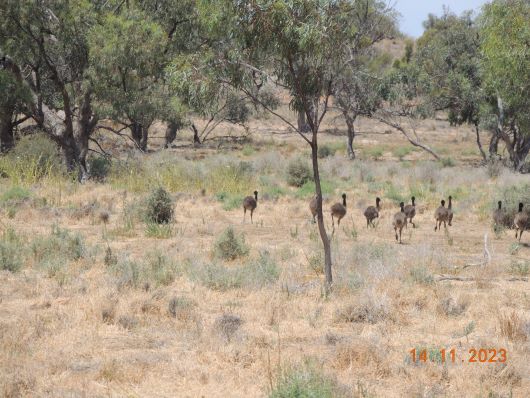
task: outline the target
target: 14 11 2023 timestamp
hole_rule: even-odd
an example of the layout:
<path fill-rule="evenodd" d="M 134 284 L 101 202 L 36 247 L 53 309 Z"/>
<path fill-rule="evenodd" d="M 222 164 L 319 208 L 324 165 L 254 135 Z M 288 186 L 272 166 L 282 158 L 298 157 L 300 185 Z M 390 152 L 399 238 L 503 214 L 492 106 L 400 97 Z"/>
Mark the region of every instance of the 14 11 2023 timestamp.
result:
<path fill-rule="evenodd" d="M 442 348 L 437 350 L 418 349 L 414 348 L 409 351 L 413 363 L 430 361 L 433 362 L 441 360 L 441 363 L 456 363 L 460 362 L 465 363 L 505 363 L 507 360 L 507 353 L 506 349 L 502 348 L 497 349 L 493 348 L 470 348 L 463 356 L 459 354 L 455 348 L 449 349 Z"/>

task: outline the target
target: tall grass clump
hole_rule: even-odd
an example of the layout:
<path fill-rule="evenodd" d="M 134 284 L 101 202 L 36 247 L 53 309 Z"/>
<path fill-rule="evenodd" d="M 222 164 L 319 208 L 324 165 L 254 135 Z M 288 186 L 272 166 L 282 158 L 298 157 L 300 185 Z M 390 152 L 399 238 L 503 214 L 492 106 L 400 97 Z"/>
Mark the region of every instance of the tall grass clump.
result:
<path fill-rule="evenodd" d="M 214 290 L 223 291 L 240 288 L 253 289 L 260 289 L 274 283 L 278 280 L 280 273 L 279 267 L 268 251 L 263 251 L 257 257 L 238 267 L 227 267 L 216 264 L 208 264 L 195 267 L 192 273 L 192 277 L 208 288 Z"/>
<path fill-rule="evenodd" d="M 110 271 L 117 277 L 117 285 L 120 287 L 128 287 L 149 289 L 152 286 L 166 286 L 172 283 L 176 277 L 182 274 L 183 270 L 181 266 L 159 251 L 153 251 L 147 253 L 142 259 L 136 260 L 127 258 L 121 259 L 109 267 Z"/>
<path fill-rule="evenodd" d="M 84 240 L 80 234 L 72 232 L 66 229 L 62 229 L 58 226 L 54 225 L 49 235 L 36 237 L 31 244 L 31 249 L 35 263 L 40 268 L 45 270 L 50 277 L 58 277 L 63 280 L 66 277 L 68 265 L 72 262 L 87 257 L 88 253 Z"/>
<path fill-rule="evenodd" d="M 411 148 L 407 146 L 398 146 L 392 150 L 392 154 L 396 157 L 401 161 L 408 155 L 412 152 L 412 148 Z"/>
<path fill-rule="evenodd" d="M 289 367 L 283 371 L 279 377 L 275 386 L 271 383 L 272 389 L 269 395 L 270 398 L 336 398 L 349 396 L 346 389 L 338 383 L 338 381 L 332 377 L 325 374 L 322 368 L 312 361 L 306 360 L 304 364 Z"/>
<path fill-rule="evenodd" d="M 319 145 L 317 154 L 319 158 L 324 158 L 332 156 L 334 156 L 336 152 L 337 148 L 327 144 Z"/>
<path fill-rule="evenodd" d="M 27 186 L 34 184 L 45 177 L 61 175 L 64 172 L 59 152 L 56 144 L 43 134 L 34 134 L 36 135 L 25 136 L 20 139 L 15 147 L 5 156 L 0 158 L 0 173 L 8 177 L 14 185 Z"/>
<path fill-rule="evenodd" d="M 9 228 L 2 233 L 0 240 L 0 270 L 6 270 L 12 272 L 16 272 L 20 270 L 23 264 L 23 244 L 21 240 L 13 229 Z"/>
<path fill-rule="evenodd" d="M 309 164 L 300 158 L 297 158 L 290 161 L 287 167 L 286 177 L 287 183 L 291 186 L 297 187 L 301 187 L 308 182 L 313 181 L 313 174 Z"/>
<path fill-rule="evenodd" d="M 225 260 L 234 260 L 240 257 L 247 256 L 249 249 L 245 242 L 244 235 L 242 234 L 238 236 L 232 227 L 228 227 L 219 237 L 215 243 L 214 248 L 214 253 L 216 257 Z"/>

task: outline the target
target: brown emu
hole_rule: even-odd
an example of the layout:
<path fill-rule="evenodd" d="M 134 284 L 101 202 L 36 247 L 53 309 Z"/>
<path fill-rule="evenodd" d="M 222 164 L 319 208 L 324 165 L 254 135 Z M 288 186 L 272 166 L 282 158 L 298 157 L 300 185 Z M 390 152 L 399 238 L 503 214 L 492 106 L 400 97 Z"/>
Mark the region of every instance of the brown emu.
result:
<path fill-rule="evenodd" d="M 243 222 L 245 219 L 246 211 L 248 210 L 250 211 L 251 223 L 253 223 L 253 212 L 256 208 L 257 207 L 258 195 L 258 191 L 254 191 L 254 197 L 250 196 L 245 197 L 243 201 L 244 214 L 244 218 Z"/>
<path fill-rule="evenodd" d="M 517 235 L 519 231 L 519 240 L 520 242 L 523 231 L 530 227 L 529 222 L 529 218 L 527 213 L 523 212 L 523 202 L 519 203 L 519 208 L 518 212 L 514 218 L 514 225 L 516 229 L 516 233 L 515 236 L 517 240 Z"/>
<path fill-rule="evenodd" d="M 402 233 L 402 229 L 406 226 L 407 222 L 407 217 L 404 210 L 404 202 L 400 202 L 400 211 L 394 215 L 393 221 L 393 225 L 395 232 L 395 237 L 397 242 L 398 240 L 398 229 L 399 231 L 399 243 L 401 244 L 402 242 L 401 237 Z"/>
<path fill-rule="evenodd" d="M 367 228 L 371 225 L 375 228 L 374 220 L 379 217 L 380 206 L 380 202 L 381 200 L 378 196 L 376 199 L 376 205 L 367 207 L 365 211 L 364 212 L 364 216 L 366 217 L 367 223 Z"/>
<path fill-rule="evenodd" d="M 342 195 L 343 202 L 342 203 L 336 203 L 331 207 L 331 211 L 332 223 L 334 229 L 334 219 L 336 216 L 337 220 L 338 226 L 340 226 L 340 221 L 346 214 L 346 195 L 344 192 Z"/>
<path fill-rule="evenodd" d="M 445 207 L 445 200 L 441 200 L 441 206 L 436 209 L 435 214 L 435 218 L 436 222 L 434 230 L 436 231 L 440 229 L 442 221 L 444 224 L 444 228 L 447 228 L 446 222 L 447 222 L 449 215 L 448 209 L 446 208 Z"/>
<path fill-rule="evenodd" d="M 411 205 L 407 205 L 404 207 L 404 211 L 409 221 L 413 226 L 413 228 L 415 228 L 415 224 L 412 220 L 414 217 L 416 212 L 415 209 L 415 198 L 416 197 L 412 196 L 411 201 L 412 204 Z"/>

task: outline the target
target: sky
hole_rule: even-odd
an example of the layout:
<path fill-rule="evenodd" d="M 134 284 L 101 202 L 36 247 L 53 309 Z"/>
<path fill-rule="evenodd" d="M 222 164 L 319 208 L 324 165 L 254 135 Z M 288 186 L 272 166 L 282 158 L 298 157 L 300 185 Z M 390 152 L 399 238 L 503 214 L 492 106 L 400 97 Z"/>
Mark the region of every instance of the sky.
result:
<path fill-rule="evenodd" d="M 478 12 L 483 4 L 487 2 L 486 0 L 390 0 L 386 0 L 391 4 L 395 4 L 395 7 L 401 15 L 399 22 L 401 31 L 410 36 L 417 38 L 423 33 L 423 28 L 422 23 L 427 17 L 429 13 L 440 15 L 442 14 L 444 5 L 448 6 L 451 11 L 459 15 L 463 11 L 472 9 Z"/>

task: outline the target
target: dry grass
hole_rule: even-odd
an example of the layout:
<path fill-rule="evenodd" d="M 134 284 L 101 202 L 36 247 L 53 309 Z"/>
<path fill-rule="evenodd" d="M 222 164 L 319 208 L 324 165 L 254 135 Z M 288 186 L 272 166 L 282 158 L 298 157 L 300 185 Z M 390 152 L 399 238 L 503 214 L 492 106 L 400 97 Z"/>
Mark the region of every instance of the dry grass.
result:
<path fill-rule="evenodd" d="M 491 177 L 486 169 L 474 167 L 474 133 L 465 127 L 458 129 L 437 121 L 428 121 L 417 130 L 432 147 L 445 148 L 456 164 L 447 168 L 417 151 L 408 151 L 399 135 L 381 134 L 385 129 L 361 118 L 355 143 L 361 161 L 346 161 L 343 136 L 335 136 L 336 126 L 329 125 L 320 140 L 329 148 L 320 160 L 324 189 L 325 224 L 330 232 L 329 208 L 345 191 L 348 196 L 348 212 L 332 241 L 335 286 L 331 294 L 325 293 L 317 227 L 311 223 L 307 200 L 313 185 L 290 186 L 285 172 L 290 162 L 308 154 L 296 136 L 276 133 L 282 129 L 272 120 L 263 120 L 250 127 L 259 131 L 247 147 L 185 148 L 177 141 L 177 149 L 154 153 L 113 164 L 103 183 L 92 182 L 79 186 L 60 176 L 40 176 L 29 172 L 23 181 L 5 179 L 0 187 L 0 396 L 292 396 L 297 390 L 318 396 L 388 397 L 419 396 L 524 397 L 530 389 L 530 332 L 528 284 L 529 245 L 525 240 L 515 248 L 511 230 L 494 238 L 489 217 L 496 201 L 524 184 L 526 178 L 501 169 Z M 152 188 L 165 187 L 175 208 L 172 222 L 158 229 L 143 222 L 142 207 Z M 437 348 L 456 348 L 460 359 L 472 348 L 506 348 L 507 364 L 471 363 L 440 364 Z M 391 223 L 398 199 L 409 201 L 413 194 L 417 199 L 416 227 L 404 229 L 403 246 L 395 243 Z M 441 198 L 454 197 L 455 219 L 448 234 L 434 232 L 433 213 Z M 363 210 L 378 196 L 384 199 L 377 229 L 366 229 Z M 244 222 L 240 199 L 256 190 L 261 192 L 253 223 Z M 415 347 L 425 347 L 434 361 L 412 364 L 409 351 Z M 492 261 L 487 266 L 471 265 L 482 262 L 485 232 Z M 228 240 L 223 233 L 230 227 L 235 232 Z"/>

